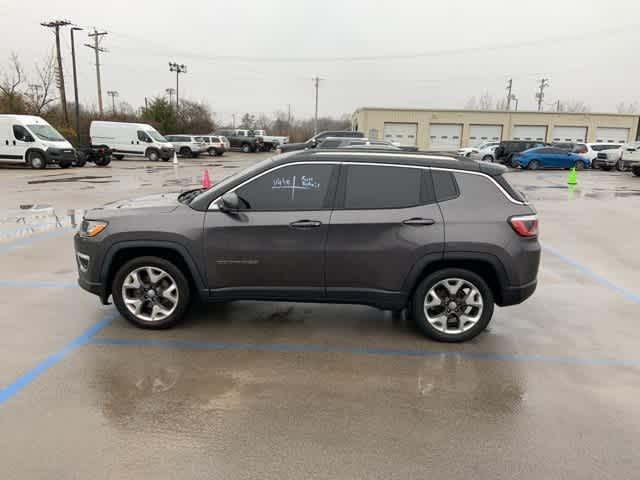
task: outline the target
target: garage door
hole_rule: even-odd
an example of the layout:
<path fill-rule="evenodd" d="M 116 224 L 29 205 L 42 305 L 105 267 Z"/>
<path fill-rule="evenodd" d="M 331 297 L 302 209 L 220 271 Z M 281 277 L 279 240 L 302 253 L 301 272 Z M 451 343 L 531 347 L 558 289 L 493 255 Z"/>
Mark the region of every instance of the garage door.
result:
<path fill-rule="evenodd" d="M 596 129 L 596 142 L 601 143 L 627 143 L 629 140 L 629 128 L 623 128 L 600 127 Z"/>
<path fill-rule="evenodd" d="M 553 128 L 552 135 L 552 142 L 585 142 L 587 137 L 587 127 L 582 127 L 557 126 Z"/>
<path fill-rule="evenodd" d="M 470 125 L 469 134 L 469 146 L 474 147 L 486 142 L 496 141 L 497 142 L 501 141 L 502 137 L 502 125 Z"/>
<path fill-rule="evenodd" d="M 415 146 L 417 137 L 417 124 L 413 123 L 385 123 L 383 132 L 384 140 L 397 142 L 402 145 Z"/>
<path fill-rule="evenodd" d="M 545 141 L 547 128 L 546 126 L 517 125 L 513 126 L 512 138 L 515 140 L 530 140 Z"/>
<path fill-rule="evenodd" d="M 462 129 L 462 125 L 456 124 L 430 124 L 430 137 L 429 148 L 433 150 L 442 151 L 450 151 L 457 150 L 461 145 Z"/>

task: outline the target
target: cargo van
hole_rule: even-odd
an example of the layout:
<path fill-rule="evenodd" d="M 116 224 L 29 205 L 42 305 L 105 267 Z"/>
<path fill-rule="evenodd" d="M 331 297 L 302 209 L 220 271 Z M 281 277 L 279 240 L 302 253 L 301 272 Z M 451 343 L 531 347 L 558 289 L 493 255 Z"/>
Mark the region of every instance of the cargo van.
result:
<path fill-rule="evenodd" d="M 76 151 L 68 141 L 46 121 L 38 116 L 22 115 L 0 115 L 0 161 L 21 164 L 25 163 L 36 169 L 45 169 L 47 164 L 57 164 L 62 168 L 69 168 L 76 160 Z"/>
<path fill-rule="evenodd" d="M 92 121 L 90 127 L 91 145 L 105 145 L 113 150 L 113 156 L 120 161 L 124 156 L 145 157 L 152 161 L 162 160 L 167 161 L 173 157 L 174 147 L 156 130 L 149 124 L 102 121 Z"/>

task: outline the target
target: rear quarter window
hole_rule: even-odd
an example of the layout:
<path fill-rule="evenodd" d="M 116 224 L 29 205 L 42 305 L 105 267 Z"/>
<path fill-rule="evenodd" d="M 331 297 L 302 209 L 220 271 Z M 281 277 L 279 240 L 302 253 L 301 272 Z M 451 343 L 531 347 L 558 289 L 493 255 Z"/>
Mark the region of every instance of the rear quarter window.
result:
<path fill-rule="evenodd" d="M 459 189 L 455 178 L 452 172 L 437 170 L 432 170 L 432 179 L 433 179 L 435 195 L 438 202 L 442 202 L 456 198 L 459 196 Z"/>

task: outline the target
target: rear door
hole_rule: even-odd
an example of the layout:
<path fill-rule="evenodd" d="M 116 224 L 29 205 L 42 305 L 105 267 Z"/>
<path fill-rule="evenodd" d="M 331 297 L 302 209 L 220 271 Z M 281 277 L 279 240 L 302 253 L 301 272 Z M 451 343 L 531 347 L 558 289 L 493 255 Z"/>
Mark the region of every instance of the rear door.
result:
<path fill-rule="evenodd" d="M 217 295 L 223 295 L 226 291 L 236 298 L 259 298 L 263 296 L 289 298 L 318 298 L 324 296 L 324 256 L 338 169 L 338 162 L 300 162 L 277 167 L 237 187 L 235 192 L 245 204 L 244 208 L 236 213 L 226 213 L 215 209 L 207 213 L 205 221 L 205 249 L 207 273 L 209 288 L 215 290 Z"/>
<path fill-rule="evenodd" d="M 403 288 L 403 284 L 413 266 L 421 259 L 428 257 L 441 258 L 443 250 L 444 227 L 439 207 L 435 202 L 430 171 L 425 168 L 348 162 L 342 165 L 336 200 L 336 206 L 331 217 L 326 254 L 326 277 L 327 295 L 332 298 L 348 300 L 368 295 L 397 295 Z"/>

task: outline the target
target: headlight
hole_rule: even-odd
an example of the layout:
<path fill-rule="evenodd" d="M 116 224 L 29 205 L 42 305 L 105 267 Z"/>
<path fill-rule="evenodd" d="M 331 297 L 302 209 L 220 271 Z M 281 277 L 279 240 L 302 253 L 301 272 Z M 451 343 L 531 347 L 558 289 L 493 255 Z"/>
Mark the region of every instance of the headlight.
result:
<path fill-rule="evenodd" d="M 101 233 L 107 227 L 108 223 L 103 221 L 84 220 L 81 225 L 80 236 L 85 237 L 94 237 Z"/>

